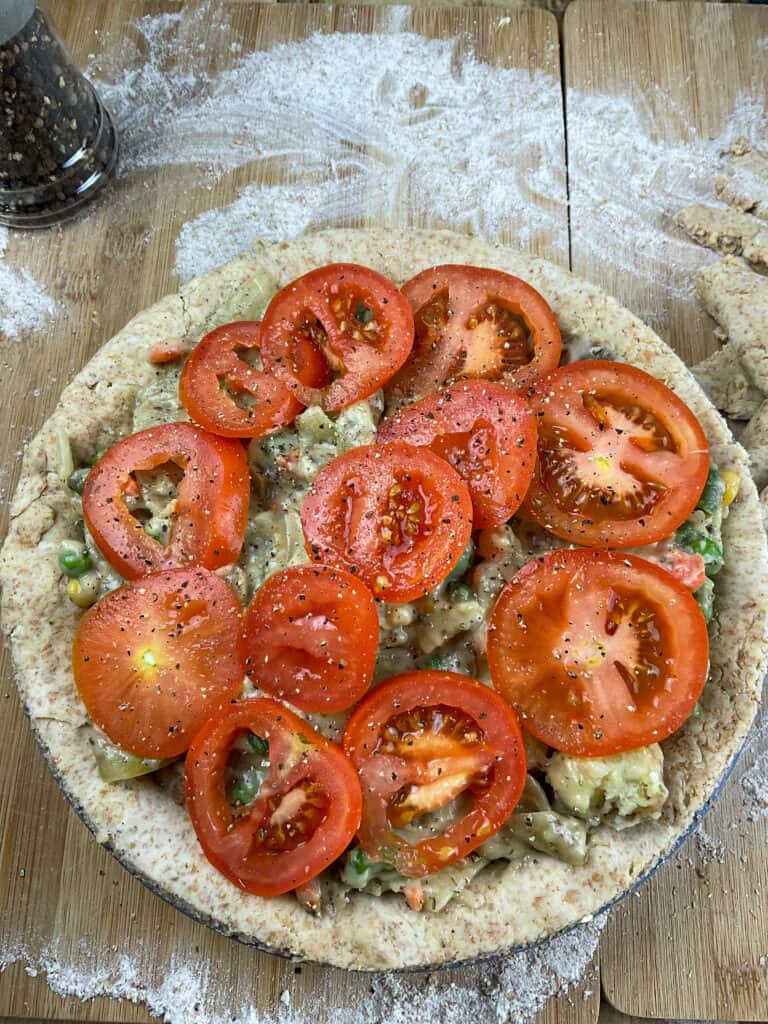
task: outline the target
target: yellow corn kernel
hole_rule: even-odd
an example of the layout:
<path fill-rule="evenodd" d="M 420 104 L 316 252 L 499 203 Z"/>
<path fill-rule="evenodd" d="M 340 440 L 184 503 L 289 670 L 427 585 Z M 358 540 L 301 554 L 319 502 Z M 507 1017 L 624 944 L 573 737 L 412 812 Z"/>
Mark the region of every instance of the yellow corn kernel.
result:
<path fill-rule="evenodd" d="M 92 571 L 87 572 L 77 579 L 70 579 L 66 585 L 66 592 L 69 599 L 78 607 L 84 609 L 89 608 L 97 601 L 99 594 L 99 579 L 97 574 Z"/>
<path fill-rule="evenodd" d="M 740 486 L 740 478 L 738 473 L 732 470 L 724 470 L 722 476 L 725 486 L 722 502 L 723 506 L 727 507 L 733 502 L 738 494 Z"/>

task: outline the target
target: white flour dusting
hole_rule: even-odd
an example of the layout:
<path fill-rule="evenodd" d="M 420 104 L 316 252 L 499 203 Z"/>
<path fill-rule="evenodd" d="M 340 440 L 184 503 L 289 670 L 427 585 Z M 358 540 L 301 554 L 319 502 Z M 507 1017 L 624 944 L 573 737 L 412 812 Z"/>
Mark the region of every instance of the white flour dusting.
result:
<path fill-rule="evenodd" d="M 176 268 L 184 280 L 249 248 L 256 236 L 287 240 L 307 230 L 367 216 L 383 224 L 447 225 L 494 240 L 513 224 L 519 245 L 526 248 L 543 236 L 564 257 L 567 251 L 561 96 L 557 79 L 540 72 L 490 66 L 461 51 L 457 39 L 433 40 L 397 30 L 384 34 L 319 34 L 241 57 L 214 78 L 175 59 L 184 43 L 179 34 L 183 26 L 176 16 L 145 17 L 136 24 L 140 39 L 133 57 L 127 43 L 92 63 L 91 72 L 99 76 L 101 93 L 117 119 L 123 139 L 123 173 L 183 163 L 197 164 L 215 177 L 242 165 L 288 167 L 288 182 L 266 188 L 248 185 L 227 212 L 206 212 L 182 231 Z M 129 73 L 118 69 L 127 58 L 134 61 L 140 51 L 143 61 Z M 402 22 L 402 11 L 389 18 L 394 29 Z"/>
<path fill-rule="evenodd" d="M 536 949 L 474 966 L 468 986 L 465 970 L 461 982 L 454 981 L 455 971 L 370 976 L 365 987 L 366 995 L 354 1006 L 333 1007 L 333 1024 L 411 1024 L 414 1019 L 443 1024 L 464 1024 L 468 1020 L 481 1020 L 494 1024 L 526 1024 L 553 995 L 566 992 L 585 977 L 595 953 L 605 916 L 554 938 Z M 217 986 L 208 962 L 195 954 L 172 955 L 167 963 L 155 963 L 157 983 L 144 976 L 136 961 L 128 955 L 84 948 L 75 958 L 49 946 L 36 953 L 19 946 L 0 959 L 0 971 L 14 963 L 22 964 L 30 976 L 44 975 L 50 988 L 59 995 L 85 999 L 106 996 L 145 1004 L 151 1013 L 171 1024 L 271 1024 L 303 1024 L 313 1016 L 289 988 L 283 988 L 272 1009 L 260 1012 L 249 1004 L 239 1004 Z"/>
<path fill-rule="evenodd" d="M 9 233 L 7 228 L 0 226 L 0 339 L 17 339 L 26 334 L 42 330 L 46 324 L 56 313 L 58 308 L 57 304 L 42 285 L 36 281 L 27 269 L 13 264 L 5 257 L 9 241 Z"/>

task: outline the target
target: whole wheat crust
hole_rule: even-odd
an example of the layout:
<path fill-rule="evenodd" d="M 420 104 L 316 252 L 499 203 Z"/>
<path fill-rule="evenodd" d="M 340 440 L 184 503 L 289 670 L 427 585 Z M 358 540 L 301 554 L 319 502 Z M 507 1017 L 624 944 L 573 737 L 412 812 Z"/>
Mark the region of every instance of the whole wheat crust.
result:
<path fill-rule="evenodd" d="M 255 253 L 198 278 L 138 315 L 99 351 L 63 393 L 58 407 L 27 449 L 0 564 L 3 627 L 10 639 L 19 693 L 50 766 L 65 793 L 97 837 L 132 872 L 174 905 L 220 930 L 274 952 L 355 969 L 387 969 L 443 964 L 491 955 L 541 939 L 584 918 L 619 896 L 669 852 L 705 807 L 742 744 L 756 711 L 767 658 L 768 558 L 758 499 L 744 452 L 684 364 L 646 325 L 600 290 L 547 262 L 450 233 L 334 230 L 282 244 L 258 244 Z M 414 913 L 399 899 L 357 895 L 325 917 L 310 917 L 291 895 L 267 900 L 242 893 L 215 870 L 203 856 L 186 813 L 153 783 L 143 779 L 112 786 L 101 781 L 86 739 L 86 713 L 76 693 L 70 666 L 70 648 L 79 613 L 66 597 L 56 558 L 59 541 L 71 535 L 75 513 L 55 460 L 57 430 L 68 432 L 77 459 L 130 431 L 132 396 L 154 371 L 146 356 L 152 343 L 168 338 L 200 338 L 213 310 L 258 268 L 266 268 L 283 284 L 314 267 L 339 260 L 366 264 L 401 282 L 429 265 L 451 262 L 493 267 L 518 275 L 540 290 L 557 314 L 565 338 L 588 339 L 665 381 L 695 412 L 708 436 L 714 462 L 738 470 L 742 486 L 724 526 L 725 567 L 718 577 L 711 674 L 697 715 L 663 745 L 670 796 L 662 820 L 618 833 L 605 826 L 592 835 L 587 865 L 577 868 L 546 857 L 490 867 L 441 913 Z"/>

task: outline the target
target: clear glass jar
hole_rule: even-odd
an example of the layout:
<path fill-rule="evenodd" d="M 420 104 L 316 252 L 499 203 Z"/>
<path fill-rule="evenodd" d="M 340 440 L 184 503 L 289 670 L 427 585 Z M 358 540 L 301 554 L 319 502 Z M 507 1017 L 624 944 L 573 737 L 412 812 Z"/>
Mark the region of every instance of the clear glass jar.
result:
<path fill-rule="evenodd" d="M 20 227 L 44 227 L 69 216 L 89 200 L 112 176 L 117 163 L 118 137 L 112 120 L 92 86 L 78 70 L 45 14 L 29 0 L 0 0 L 0 223 Z"/>

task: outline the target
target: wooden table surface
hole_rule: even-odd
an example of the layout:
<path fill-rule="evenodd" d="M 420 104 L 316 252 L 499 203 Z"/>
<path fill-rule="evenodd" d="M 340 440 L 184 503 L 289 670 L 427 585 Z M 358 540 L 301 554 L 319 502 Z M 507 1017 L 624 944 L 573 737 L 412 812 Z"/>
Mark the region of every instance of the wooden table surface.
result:
<path fill-rule="evenodd" d="M 185 919 L 130 878 L 92 839 L 64 802 L 35 747 L 14 696 L 5 652 L 0 668 L 0 906 L 0 950 L 15 939 L 34 947 L 56 936 L 63 962 L 85 937 L 90 947 L 132 951 L 144 976 L 160 979 L 175 955 L 196 949 L 199 964 L 211 963 L 223 1002 L 235 993 L 263 1011 L 277 1008 L 281 991 L 290 991 L 293 1010 L 317 1018 L 318 994 L 331 1021 L 333 1008 L 357 1005 L 368 991 L 365 978 L 307 965 L 296 975 L 292 965 L 234 944 Z M 87 218 L 43 235 L 13 233 L 8 258 L 30 269 L 64 305 L 65 313 L 45 335 L 17 342 L 0 339 L 0 363 L 12 402 L 2 410 L 0 465 L 17 473 L 19 445 L 47 418 L 65 381 L 135 312 L 177 286 L 173 274 L 174 244 L 182 224 L 201 210 L 228 205 L 245 183 L 279 181 L 287 168 L 274 162 L 249 164 L 211 183 L 185 168 L 141 173 L 145 202 L 102 204 Z M 768 1020 L 767 971 L 759 966 L 768 930 L 765 901 L 756 900 L 753 890 L 768 882 L 768 852 L 754 825 L 731 831 L 738 779 L 733 779 L 706 827 L 729 850 L 723 864 L 705 862 L 690 844 L 613 914 L 601 945 L 602 982 L 607 995 L 619 1010 L 640 1016 Z M 566 87 L 620 92 L 652 104 L 659 134 L 673 139 L 677 123 L 658 100 L 657 82 L 682 106 L 699 132 L 717 132 L 736 90 L 754 87 L 759 37 L 768 35 L 768 11 L 748 7 L 576 0 L 566 16 L 562 46 Z M 456 37 L 488 63 L 546 72 L 560 94 L 560 51 L 555 18 L 541 10 L 425 9 L 413 10 L 404 25 L 430 38 Z M 579 179 L 590 172 L 568 160 L 571 203 L 571 263 L 575 271 L 607 288 L 633 309 L 655 304 L 668 340 L 689 360 L 701 358 L 713 345 L 711 325 L 692 303 L 674 302 L 596 259 L 579 235 Z M 320 31 L 386 31 L 392 20 L 376 8 L 268 6 L 231 2 L 225 4 L 233 40 L 252 50 Z M 145 1008 L 101 998 L 87 1003 L 53 996 L 42 978 L 30 978 L 20 964 L 0 974 L 0 1020 L 149 1021 Z M 180 9 L 179 0 L 53 0 L 47 5 L 78 62 L 97 48 L 95 29 L 120 33 L 139 13 Z M 592 996 L 552 1000 L 538 1020 L 586 1024 L 597 1019 L 599 988 L 592 982 Z M 483 967 L 413 978 L 414 991 L 479 982 Z M 533 249 L 567 266 L 570 253 L 541 240 Z M 341 215 L 339 224 L 380 223 L 371 212 L 362 219 Z M 225 65 L 224 36 L 221 49 L 202 58 Z M 136 187 L 135 178 L 116 184 L 116 195 Z M 505 240 L 513 244 L 520 225 L 511 220 Z M 568 224 L 565 189 L 557 213 Z M 717 36 L 707 33 L 707 18 L 717 19 Z M 407 224 L 410 212 L 403 206 L 396 221 Z M 157 935 L 152 953 L 142 939 Z"/>

